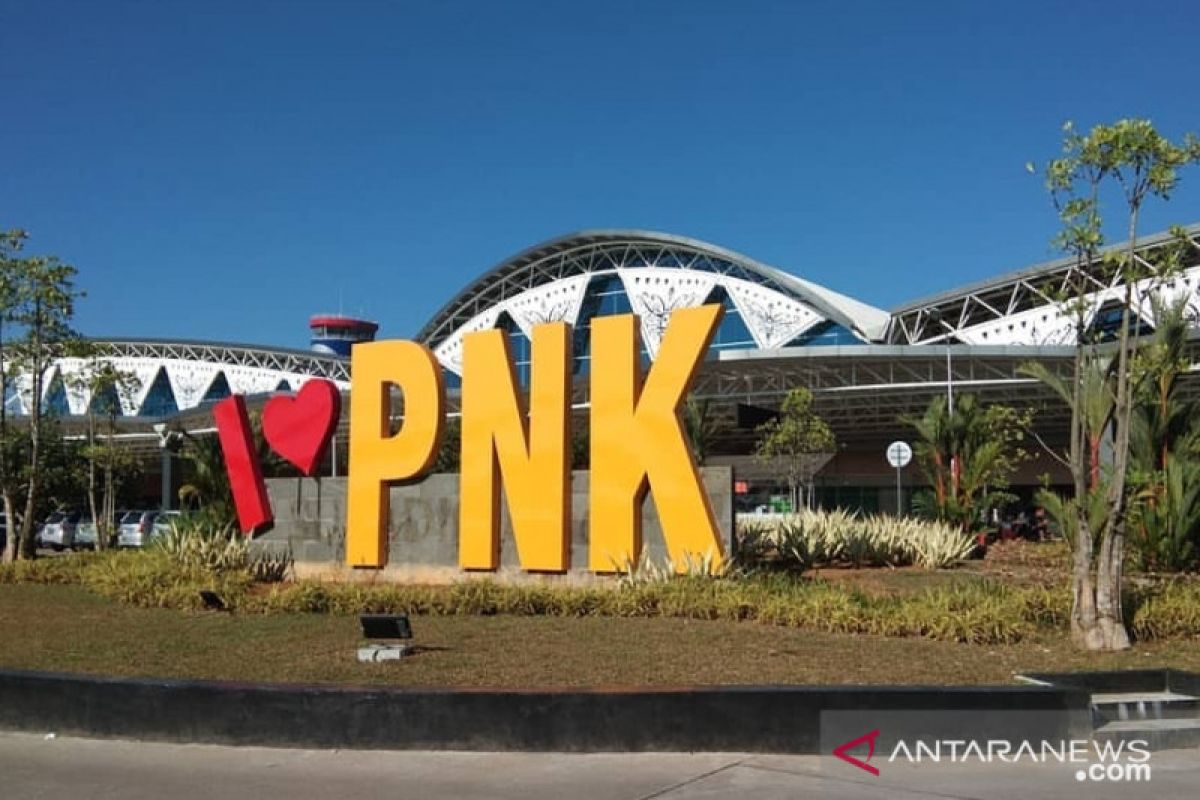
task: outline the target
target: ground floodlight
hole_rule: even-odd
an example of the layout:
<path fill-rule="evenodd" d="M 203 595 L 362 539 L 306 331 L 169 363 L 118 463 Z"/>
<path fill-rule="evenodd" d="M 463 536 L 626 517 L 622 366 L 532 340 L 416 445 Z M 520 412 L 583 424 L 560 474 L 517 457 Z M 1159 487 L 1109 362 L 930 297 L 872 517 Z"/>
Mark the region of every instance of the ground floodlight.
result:
<path fill-rule="evenodd" d="M 364 614 L 359 617 L 364 637 L 368 639 L 411 639 L 413 635 L 409 618 L 407 614 Z"/>

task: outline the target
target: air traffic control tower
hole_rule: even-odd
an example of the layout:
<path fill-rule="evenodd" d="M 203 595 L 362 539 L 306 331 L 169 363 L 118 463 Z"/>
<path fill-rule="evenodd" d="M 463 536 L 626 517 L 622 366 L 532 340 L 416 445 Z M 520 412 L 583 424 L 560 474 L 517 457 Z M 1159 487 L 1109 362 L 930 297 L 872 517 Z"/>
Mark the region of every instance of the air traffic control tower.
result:
<path fill-rule="evenodd" d="M 378 323 L 339 315 L 319 314 L 311 317 L 309 324 L 311 332 L 311 349 L 318 353 L 348 357 L 353 344 L 360 342 L 369 342 L 374 340 L 378 327 Z"/>

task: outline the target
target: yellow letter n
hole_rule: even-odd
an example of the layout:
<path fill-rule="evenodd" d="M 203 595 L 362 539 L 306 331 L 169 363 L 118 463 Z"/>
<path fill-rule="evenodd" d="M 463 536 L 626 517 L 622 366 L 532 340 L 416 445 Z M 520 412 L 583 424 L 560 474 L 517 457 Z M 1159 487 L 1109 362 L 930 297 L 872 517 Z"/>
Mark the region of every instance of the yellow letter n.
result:
<path fill-rule="evenodd" d="M 383 567 L 388 559 L 389 482 L 418 477 L 427 470 L 438 452 L 444 420 L 444 390 L 441 368 L 429 348 L 406 340 L 355 344 L 351 357 L 351 396 L 350 445 L 347 498 L 346 562 L 352 567 Z M 403 393 L 403 423 L 397 434 L 391 435 L 391 390 L 394 385 Z"/>
<path fill-rule="evenodd" d="M 683 571 L 689 560 L 711 556 L 714 567 L 722 561 L 723 552 L 712 508 L 686 440 L 680 416 L 680 406 L 724 312 L 718 304 L 677 310 L 671 316 L 656 358 L 642 387 L 636 316 L 624 315 L 593 318 L 591 326 L 591 377 L 589 566 L 595 572 L 617 571 L 640 558 L 642 543 L 642 506 L 647 488 L 652 492 L 670 559 Z"/>
<path fill-rule="evenodd" d="M 570 567 L 570 473 L 569 452 L 571 336 L 568 324 L 557 322 L 536 326 L 533 331 L 528 415 L 519 393 L 506 332 L 489 330 L 469 334 L 463 337 L 462 436 L 459 542 L 459 563 L 463 569 L 496 570 L 500 560 L 500 493 L 503 480 L 520 566 L 527 571 L 565 572 Z"/>

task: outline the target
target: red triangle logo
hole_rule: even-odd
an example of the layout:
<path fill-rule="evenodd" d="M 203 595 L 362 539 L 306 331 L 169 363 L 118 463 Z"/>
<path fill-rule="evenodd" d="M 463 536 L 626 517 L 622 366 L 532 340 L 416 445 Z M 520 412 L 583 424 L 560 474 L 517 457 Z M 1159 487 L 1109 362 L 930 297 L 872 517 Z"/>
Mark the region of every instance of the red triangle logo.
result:
<path fill-rule="evenodd" d="M 846 762 L 875 776 L 879 776 L 880 771 L 868 763 L 873 756 L 875 749 L 876 739 L 881 732 L 877 729 L 843 744 L 833 750 L 833 755 Z M 865 761 L 858 759 L 847 752 L 865 743 L 869 744 L 869 750 Z"/>

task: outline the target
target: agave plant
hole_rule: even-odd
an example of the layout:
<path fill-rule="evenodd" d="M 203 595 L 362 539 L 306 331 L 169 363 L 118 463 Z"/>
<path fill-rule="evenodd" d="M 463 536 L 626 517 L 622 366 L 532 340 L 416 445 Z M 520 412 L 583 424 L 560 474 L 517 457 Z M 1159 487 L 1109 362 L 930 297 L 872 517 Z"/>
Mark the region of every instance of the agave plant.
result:
<path fill-rule="evenodd" d="M 861 516 L 855 513 L 839 509 L 831 511 L 805 510 L 763 521 L 748 519 L 739 524 L 744 540 L 748 535 L 754 537 L 757 552 L 781 564 L 802 569 L 832 565 L 872 566 L 917 564 L 927 568 L 940 568 L 952 565 L 968 557 L 975 546 L 974 539 L 956 525 L 916 518 L 899 518 L 883 515 Z"/>
<path fill-rule="evenodd" d="M 678 564 L 667 556 L 657 561 L 645 549 L 636 561 L 627 556 L 621 561 L 609 558 L 615 570 L 621 573 L 617 581 L 619 587 L 626 588 L 650 584 L 665 583 L 679 577 L 726 577 L 734 574 L 734 568 L 727 559 L 718 565 L 716 552 L 710 550 L 703 554 L 685 553 L 683 561 Z"/>
<path fill-rule="evenodd" d="M 171 521 L 170 529 L 155 541 L 153 546 L 183 567 L 213 572 L 222 572 L 246 569 L 250 562 L 248 547 L 245 541 L 230 524 L 217 526 L 209 524 L 207 520 L 198 517 L 184 516 Z"/>

